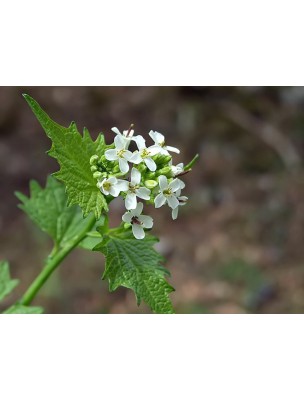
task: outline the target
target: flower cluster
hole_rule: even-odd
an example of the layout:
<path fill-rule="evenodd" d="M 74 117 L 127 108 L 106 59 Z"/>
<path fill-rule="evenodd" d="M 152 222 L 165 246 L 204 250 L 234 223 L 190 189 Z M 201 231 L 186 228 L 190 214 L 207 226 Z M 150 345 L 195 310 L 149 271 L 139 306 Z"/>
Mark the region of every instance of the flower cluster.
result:
<path fill-rule="evenodd" d="M 115 134 L 114 143 L 107 147 L 103 155 L 93 155 L 90 160 L 91 170 L 97 182 L 97 186 L 105 196 L 117 197 L 121 195 L 124 200 L 127 211 L 122 217 L 126 227 L 131 226 L 135 238 L 143 239 L 145 235 L 144 229 L 150 229 L 153 225 L 153 220 L 150 216 L 142 215 L 143 205 L 138 199 L 145 200 L 147 204 L 154 204 L 156 209 L 166 204 L 172 209 L 172 218 L 176 219 L 178 215 L 178 208 L 186 203 L 188 198 L 180 195 L 186 184 L 178 177 L 187 172 L 182 163 L 175 166 L 172 163 L 172 157 L 169 152 L 179 153 L 179 149 L 166 145 L 164 134 L 152 130 L 148 133 L 154 144 L 147 147 L 145 139 L 140 135 L 135 136 L 132 124 L 129 130 L 121 132 L 115 127 L 111 129 Z M 136 148 L 133 152 L 129 150 L 131 145 Z"/>

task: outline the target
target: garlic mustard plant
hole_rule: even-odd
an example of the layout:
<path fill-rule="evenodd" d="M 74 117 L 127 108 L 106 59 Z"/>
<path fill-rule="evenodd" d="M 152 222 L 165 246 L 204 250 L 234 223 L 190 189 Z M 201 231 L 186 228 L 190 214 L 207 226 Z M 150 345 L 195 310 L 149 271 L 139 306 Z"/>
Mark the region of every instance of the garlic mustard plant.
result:
<path fill-rule="evenodd" d="M 169 273 L 162 265 L 163 259 L 153 247 L 158 240 L 150 234 L 154 222 L 151 216 L 143 214 L 144 209 L 158 208 L 167 205 L 174 221 L 178 216 L 178 209 L 187 203 L 188 197 L 182 194 L 185 184 L 181 177 L 190 171 L 198 156 L 185 166 L 181 163 L 174 165 L 170 152 L 180 153 L 179 149 L 167 145 L 163 134 L 152 130 L 147 134 L 154 143 L 146 144 L 146 137 L 135 134 L 134 124 L 121 132 L 116 126 L 111 129 L 115 135 L 113 143 L 106 144 L 104 137 L 101 133 L 94 142 L 86 128 L 81 136 L 74 122 L 67 129 L 52 120 L 33 98 L 24 94 L 26 100 L 52 144 L 48 154 L 57 160 L 60 169 L 47 179 L 44 189 L 36 182 L 31 180 L 29 198 L 18 191 L 16 195 L 20 201 L 20 207 L 41 230 L 51 237 L 54 246 L 46 260 L 45 265 L 21 298 L 3 312 L 8 313 L 43 313 L 42 307 L 30 305 L 42 286 L 70 252 L 77 247 L 102 253 L 105 257 L 105 267 L 102 279 L 108 279 L 110 292 L 121 286 L 134 290 L 138 305 L 144 300 L 155 313 L 174 313 L 169 294 L 175 289 L 165 280 Z M 0 261 L 0 301 L 10 293 L 19 282 L 15 279 L 11 279 L 8 261 Z M 122 197 L 125 209 L 122 213 L 120 227 L 109 228 L 109 206 L 113 199 Z"/>

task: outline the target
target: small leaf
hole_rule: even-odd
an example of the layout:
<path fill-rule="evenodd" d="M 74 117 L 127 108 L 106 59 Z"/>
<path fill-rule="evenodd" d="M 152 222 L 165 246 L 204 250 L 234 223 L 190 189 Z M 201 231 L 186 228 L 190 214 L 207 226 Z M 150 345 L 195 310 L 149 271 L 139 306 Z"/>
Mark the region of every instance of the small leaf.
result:
<path fill-rule="evenodd" d="M 42 307 L 38 307 L 19 305 L 14 305 L 12 306 L 3 312 L 3 314 L 39 314 L 43 313 L 43 309 Z"/>
<path fill-rule="evenodd" d="M 165 279 L 165 275 L 169 273 L 165 268 L 160 265 L 163 259 L 155 250 L 152 246 L 158 241 L 155 237 L 148 235 L 142 240 L 138 240 L 134 238 L 131 232 L 124 232 L 115 231 L 108 235 L 104 236 L 103 241 L 93 249 L 102 252 L 106 257 L 106 264 L 103 279 L 108 278 L 110 291 L 115 291 L 120 285 L 132 289 L 135 293 L 138 305 L 144 300 L 155 313 L 174 313 L 173 308 L 170 300 L 169 295 L 174 290 Z"/>
<path fill-rule="evenodd" d="M 57 247 L 62 247 L 70 241 L 82 228 L 86 223 L 86 219 L 83 218 L 80 208 L 75 205 L 67 208 L 67 200 L 64 185 L 54 178 L 52 177 L 48 177 L 45 189 L 41 188 L 37 182 L 31 180 L 30 187 L 30 196 L 29 198 L 17 191 L 16 196 L 23 202 L 19 207 L 28 215 L 31 220 L 39 226 L 41 230 L 49 234 L 54 241 Z"/>
<path fill-rule="evenodd" d="M 68 128 L 63 127 L 51 120 L 49 116 L 44 112 L 36 101 L 28 95 L 23 95 L 40 123 L 46 134 L 52 141 L 52 146 L 49 152 L 50 156 L 57 159 L 61 169 L 54 175 L 65 184 L 68 197 L 68 205 L 72 205 L 76 204 L 80 206 L 85 217 L 91 212 L 94 212 L 96 219 L 99 219 L 103 210 L 108 211 L 107 201 L 100 191 L 96 186 L 97 181 L 93 176 L 90 167 L 90 157 L 95 154 L 100 154 L 104 152 L 105 146 L 104 137 L 100 134 L 94 143 L 87 129 L 85 129 L 82 137 L 73 121 Z"/>
<path fill-rule="evenodd" d="M 5 297 L 11 293 L 14 288 L 18 285 L 19 281 L 15 279 L 11 280 L 13 279 L 10 278 L 9 265 L 7 261 L 0 261 L 0 301 L 4 299 Z"/>

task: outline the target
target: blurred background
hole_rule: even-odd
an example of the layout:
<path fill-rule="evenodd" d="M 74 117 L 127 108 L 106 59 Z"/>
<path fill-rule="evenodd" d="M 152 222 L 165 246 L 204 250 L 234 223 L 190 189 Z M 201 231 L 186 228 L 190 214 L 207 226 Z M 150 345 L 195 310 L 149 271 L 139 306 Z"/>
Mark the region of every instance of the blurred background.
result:
<path fill-rule="evenodd" d="M 101 130 L 109 143 L 114 139 L 111 127 L 116 126 L 122 130 L 134 122 L 136 134 L 146 135 L 151 128 L 166 135 L 168 144 L 180 148 L 182 154 L 174 156 L 174 164 L 181 162 L 188 163 L 197 152 L 201 157 L 192 172 L 183 177 L 186 184 L 184 192 L 189 198 L 188 206 L 180 208 L 178 221 L 172 221 L 170 210 L 166 207 L 156 210 L 151 206 L 148 213 L 155 219 L 152 233 L 160 237 L 158 249 L 167 259 L 166 267 L 171 271 L 170 283 L 177 289 L 171 296 L 177 313 L 304 313 L 304 178 L 303 164 L 304 150 L 304 87 L 21 87 L 1 87 L 0 92 L 0 259 L 7 259 L 11 265 L 12 276 L 22 281 L 12 295 L 2 304 L 3 308 L 21 295 L 38 273 L 51 246 L 50 240 L 35 227 L 17 206 L 18 202 L 14 194 L 15 189 L 27 194 L 29 179 L 35 179 L 44 186 L 47 175 L 59 169 L 57 162 L 45 154 L 51 144 L 21 94 L 26 93 L 34 97 L 55 121 L 67 127 L 73 119 L 81 132 L 85 125 L 94 139 Z M 79 249 L 69 256 L 43 288 L 33 304 L 42 305 L 47 313 L 150 313 L 145 305 L 137 307 L 133 292 L 120 287 L 116 292 L 109 293 L 107 282 L 100 279 L 104 268 L 104 259 L 100 253 L 92 253 Z M 111 208 L 111 225 L 119 224 L 123 210 L 122 202 L 114 201 Z"/>

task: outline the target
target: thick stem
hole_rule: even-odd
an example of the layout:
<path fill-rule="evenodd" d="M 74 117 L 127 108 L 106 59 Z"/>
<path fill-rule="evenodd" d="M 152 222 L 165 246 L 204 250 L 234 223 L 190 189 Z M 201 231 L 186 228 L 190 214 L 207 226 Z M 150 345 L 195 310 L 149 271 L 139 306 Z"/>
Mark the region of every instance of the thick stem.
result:
<path fill-rule="evenodd" d="M 46 264 L 40 273 L 26 291 L 21 299 L 17 304 L 25 305 L 29 305 L 35 297 L 37 293 L 53 272 L 60 264 L 65 257 L 84 239 L 86 235 L 93 227 L 96 221 L 94 215 L 88 218 L 88 222 L 84 228 L 74 239 L 70 244 L 65 247 L 49 258 Z"/>

